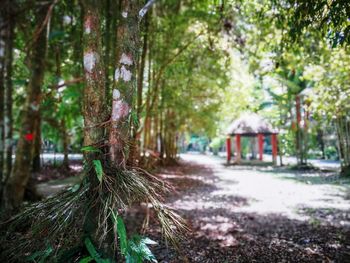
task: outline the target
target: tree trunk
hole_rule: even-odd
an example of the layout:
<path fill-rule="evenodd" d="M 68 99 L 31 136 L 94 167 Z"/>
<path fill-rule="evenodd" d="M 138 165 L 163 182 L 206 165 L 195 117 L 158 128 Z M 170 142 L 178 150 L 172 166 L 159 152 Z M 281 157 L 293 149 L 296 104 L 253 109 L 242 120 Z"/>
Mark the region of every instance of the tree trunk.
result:
<path fill-rule="evenodd" d="M 7 36 L 6 40 L 5 59 L 6 72 L 5 79 L 5 105 L 4 112 L 5 116 L 4 120 L 4 128 L 5 144 L 4 151 L 5 149 L 4 163 L 4 167 L 3 172 L 5 176 L 5 185 L 11 173 L 12 167 L 12 161 L 13 143 L 12 139 L 13 135 L 13 125 L 12 106 L 13 102 L 12 95 L 13 91 L 12 82 L 12 75 L 13 53 L 14 31 L 15 25 L 13 17 L 11 14 L 13 10 L 8 10 L 9 18 L 8 16 Z M 8 2 L 8 8 L 10 9 L 11 5 Z"/>
<path fill-rule="evenodd" d="M 336 126 L 338 141 L 339 152 L 341 164 L 341 174 L 345 176 L 350 176 L 350 144 L 349 123 L 346 118 L 342 116 L 338 116 L 336 120 Z"/>
<path fill-rule="evenodd" d="M 31 74 L 27 90 L 27 96 L 23 111 L 23 117 L 20 130 L 16 153 L 16 158 L 11 176 L 8 184 L 5 189 L 5 198 L 7 198 L 5 204 L 8 208 L 14 208 L 19 206 L 23 199 L 25 188 L 30 177 L 30 173 L 33 154 L 36 124 L 40 115 L 39 108 L 41 100 L 41 88 L 44 76 L 46 52 L 47 50 L 47 21 L 45 21 L 49 5 L 42 6 L 37 12 L 35 18 L 36 24 L 36 29 L 33 37 L 34 41 L 31 47 L 32 49 L 29 61 L 31 62 L 30 69 Z"/>
<path fill-rule="evenodd" d="M 113 35 L 111 30 L 112 20 L 112 13 L 113 11 L 111 3 L 112 0 L 106 0 L 105 7 L 105 22 L 104 43 L 104 47 L 105 45 L 104 54 L 105 75 L 105 88 L 106 98 L 109 98 L 110 90 L 110 67 L 111 69 L 110 60 L 111 40 L 110 36 Z"/>
<path fill-rule="evenodd" d="M 101 152 L 92 151 L 84 153 L 85 162 L 90 166 L 89 173 L 90 189 L 91 195 L 95 195 L 99 185 L 99 182 L 92 166 L 92 161 L 99 160 L 106 167 L 110 166 L 110 161 L 112 166 L 121 169 L 125 168 L 127 158 L 129 133 L 129 120 L 136 74 L 136 66 L 138 46 L 138 22 L 136 1 L 121 1 L 121 7 L 120 22 L 117 32 L 118 35 L 116 68 L 115 73 L 115 80 L 117 89 L 113 89 L 113 100 L 111 118 L 111 124 L 109 136 L 109 148 L 110 158 L 106 158 L 105 145 L 105 131 L 103 123 L 106 123 L 107 119 L 106 109 L 105 76 L 101 43 L 100 20 L 98 1 L 90 0 L 84 0 L 83 5 L 85 9 L 84 20 L 84 60 L 85 82 L 83 116 L 84 114 L 84 145 L 99 148 Z M 99 214 L 101 207 L 105 205 L 101 200 L 96 203 L 89 211 L 85 225 L 85 231 L 90 234 L 95 245 L 101 239 L 98 232 Z M 110 231 L 99 246 L 102 250 L 104 255 L 115 260 L 114 247 L 115 245 L 114 234 Z M 111 222 L 108 222 L 108 227 L 112 227 Z"/>
<path fill-rule="evenodd" d="M 3 173 L 3 167 L 4 145 L 4 122 L 3 124 L 4 116 L 4 98 L 5 80 L 4 82 L 5 76 L 4 78 L 5 70 L 5 51 L 6 35 L 5 26 L 6 20 L 3 12 L 0 12 L 0 193 L 2 192 L 3 186 L 4 185 L 3 180 L 4 182 Z"/>
<path fill-rule="evenodd" d="M 84 50 L 83 59 L 85 82 L 83 101 L 84 133 L 84 145 L 100 149 L 97 151 L 88 151 L 84 153 L 84 160 L 86 164 L 86 168 L 88 179 L 90 184 L 89 191 L 89 199 L 94 200 L 96 194 L 101 195 L 104 193 L 97 193 L 100 184 L 93 166 L 93 161 L 100 161 L 102 166 L 106 164 L 105 129 L 103 124 L 107 119 L 107 111 L 105 83 L 105 71 L 103 61 L 101 26 L 99 1 L 95 0 L 82 0 L 84 11 L 84 23 L 83 46 Z M 111 230 L 101 245 L 99 241 L 101 234 L 98 230 L 100 209 L 104 205 L 102 195 L 88 210 L 84 224 L 84 230 L 91 239 L 94 244 L 99 246 L 103 254 L 109 258 L 115 258 L 113 241 L 114 235 Z M 109 228 L 111 227 L 108 221 Z"/>
<path fill-rule="evenodd" d="M 133 115 L 129 117 L 131 111 L 134 91 L 136 86 L 136 82 L 138 46 L 139 45 L 138 12 L 139 5 L 137 0 L 121 0 L 121 6 L 120 23 L 117 30 L 117 41 L 115 79 L 117 89 L 113 89 L 113 96 L 111 120 L 111 127 L 109 139 L 110 149 L 110 157 L 113 165 L 117 167 L 125 167 L 129 152 L 129 140 L 130 120 L 136 117 Z"/>
<path fill-rule="evenodd" d="M 321 151 L 322 155 L 322 159 L 326 159 L 325 150 L 324 133 L 322 129 L 320 128 L 318 128 L 317 131 L 316 139 L 318 143 L 318 145 Z"/>
<path fill-rule="evenodd" d="M 132 145 L 130 157 L 128 158 L 132 159 L 131 164 L 135 164 L 135 160 L 140 158 L 140 148 L 139 141 L 140 133 L 139 129 L 141 120 L 142 105 L 143 99 L 143 84 L 146 61 L 146 58 L 148 50 L 148 39 L 149 17 L 148 19 L 149 14 L 147 14 L 145 18 L 144 35 L 143 39 L 143 43 L 140 61 L 138 69 L 137 82 L 137 87 L 136 110 L 136 121 L 133 126 L 133 136 L 131 144 Z"/>
<path fill-rule="evenodd" d="M 64 118 L 63 118 L 61 122 L 61 132 L 62 142 L 64 157 L 63 161 L 62 166 L 65 170 L 69 170 L 69 160 L 68 156 L 69 152 L 68 146 L 69 148 L 69 135 L 67 131 L 66 124 Z"/>
<path fill-rule="evenodd" d="M 35 126 L 35 133 L 34 131 L 35 136 L 34 141 L 33 159 L 32 166 L 32 172 L 39 172 L 41 168 L 41 126 L 41 118 L 39 115 Z M 40 107 L 39 110 L 40 112 Z"/>

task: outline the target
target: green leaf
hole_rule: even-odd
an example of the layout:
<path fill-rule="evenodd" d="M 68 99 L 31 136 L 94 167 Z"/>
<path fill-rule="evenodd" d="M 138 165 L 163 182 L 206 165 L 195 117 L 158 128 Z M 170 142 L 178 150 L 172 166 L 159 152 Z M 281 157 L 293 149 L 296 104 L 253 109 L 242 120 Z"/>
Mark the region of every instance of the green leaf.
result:
<path fill-rule="evenodd" d="M 156 258 L 155 257 L 151 251 L 146 244 L 145 244 L 141 242 L 139 246 L 140 246 L 140 251 L 141 257 L 145 259 L 153 262 L 157 262 Z"/>
<path fill-rule="evenodd" d="M 27 84 L 27 80 L 25 79 L 18 79 L 18 78 L 14 80 L 13 79 L 12 83 L 17 86 L 25 86 Z"/>
<path fill-rule="evenodd" d="M 150 245 L 155 245 L 159 244 L 155 241 L 154 241 L 147 237 L 143 237 L 145 238 L 142 238 L 142 242 L 145 244 Z"/>
<path fill-rule="evenodd" d="M 88 256 L 83 258 L 78 262 L 81 263 L 88 263 L 94 260 L 91 256 Z"/>
<path fill-rule="evenodd" d="M 93 259 L 94 260 L 98 263 L 109 263 L 110 261 L 111 260 L 105 259 L 104 260 L 96 250 L 90 239 L 90 238 L 86 237 L 84 241 L 86 247 L 90 255 Z"/>
<path fill-rule="evenodd" d="M 99 181 L 102 182 L 103 174 L 103 170 L 102 165 L 100 160 L 93 160 L 93 163 L 96 174 Z"/>
<path fill-rule="evenodd" d="M 49 36 L 49 40 L 61 39 L 65 36 L 65 32 L 63 31 L 54 31 L 50 32 Z"/>
<path fill-rule="evenodd" d="M 79 191 L 80 185 L 81 184 L 75 184 L 68 189 L 72 192 L 76 192 L 78 189 Z"/>
<path fill-rule="evenodd" d="M 128 244 L 126 230 L 125 225 L 122 218 L 119 216 L 117 216 L 117 233 L 119 237 L 120 248 L 121 252 L 125 257 L 127 249 L 128 248 Z"/>
<path fill-rule="evenodd" d="M 46 260 L 48 257 L 53 251 L 52 247 L 50 245 L 43 251 L 37 251 L 33 253 L 33 254 L 26 258 L 26 261 L 32 261 L 42 263 L 47 262 L 47 260 Z"/>
<path fill-rule="evenodd" d="M 153 262 L 157 262 L 156 258 L 148 247 L 147 244 L 157 244 L 156 242 L 148 238 L 144 238 L 137 235 L 134 235 L 130 241 L 129 239 L 129 244 L 128 251 L 130 259 L 130 262 L 143 262 L 143 260 L 147 260 Z"/>
<path fill-rule="evenodd" d="M 136 253 L 131 251 L 131 253 L 128 252 L 125 259 L 126 259 L 126 263 L 142 263 L 143 261 L 142 262 L 142 257 Z"/>
<path fill-rule="evenodd" d="M 101 153 L 101 151 L 95 147 L 93 146 L 85 146 L 81 148 L 81 151 L 86 152 L 94 152 Z"/>

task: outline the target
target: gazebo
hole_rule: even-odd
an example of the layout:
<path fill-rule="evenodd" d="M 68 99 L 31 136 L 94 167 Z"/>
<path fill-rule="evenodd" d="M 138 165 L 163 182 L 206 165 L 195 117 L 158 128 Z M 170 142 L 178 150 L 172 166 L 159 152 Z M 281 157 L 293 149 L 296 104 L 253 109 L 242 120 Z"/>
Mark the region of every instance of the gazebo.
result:
<path fill-rule="evenodd" d="M 259 159 L 261 162 L 263 159 L 263 148 L 264 136 L 271 136 L 273 163 L 276 164 L 277 158 L 277 135 L 278 133 L 269 122 L 262 117 L 257 114 L 253 113 L 248 114 L 244 114 L 239 118 L 237 119 L 228 127 L 227 132 L 226 148 L 227 152 L 227 163 L 231 162 L 231 137 L 235 137 L 236 153 L 236 157 L 235 162 L 239 164 L 241 161 L 241 136 L 252 137 L 258 137 Z"/>

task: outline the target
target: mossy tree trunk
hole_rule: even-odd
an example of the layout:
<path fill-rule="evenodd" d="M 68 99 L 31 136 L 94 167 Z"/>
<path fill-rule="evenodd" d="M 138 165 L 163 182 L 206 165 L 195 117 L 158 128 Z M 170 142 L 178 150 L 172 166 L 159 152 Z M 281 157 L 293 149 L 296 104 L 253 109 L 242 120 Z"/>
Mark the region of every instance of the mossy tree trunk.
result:
<path fill-rule="evenodd" d="M 111 258 L 115 258 L 114 253 L 114 244 L 111 235 L 108 235 L 106 242 L 100 243 L 100 234 L 98 233 L 99 215 L 100 210 L 103 205 L 103 200 L 104 190 L 99 188 L 99 182 L 93 163 L 99 161 L 103 166 L 107 164 L 105 154 L 105 129 L 103 124 L 108 119 L 105 86 L 105 70 L 103 62 L 101 26 L 100 8 L 99 1 L 95 0 L 84 0 L 82 3 L 84 11 L 83 56 L 83 60 L 85 83 L 83 98 L 84 136 L 84 146 L 89 146 L 98 149 L 98 151 L 86 151 L 84 154 L 85 168 L 90 186 L 89 191 L 89 200 L 97 200 L 91 206 L 88 211 L 84 225 L 84 230 L 91 239 L 93 243 L 99 247 L 106 257 Z"/>
<path fill-rule="evenodd" d="M 341 163 L 341 174 L 345 176 L 350 176 L 350 123 L 347 119 L 347 116 L 338 116 L 335 122 L 337 131 L 338 139 L 339 150 Z"/>
<path fill-rule="evenodd" d="M 3 123 L 4 117 L 4 95 L 5 83 L 4 79 L 5 79 L 4 75 L 5 73 L 5 41 L 6 37 L 5 24 L 5 16 L 3 12 L 0 12 L 0 185 L 1 183 L 0 189 L 0 193 L 2 192 L 4 179 L 3 176 L 3 166 L 4 144 L 4 127 Z"/>
<path fill-rule="evenodd" d="M 104 131 L 102 124 L 106 119 L 105 92 L 105 79 L 103 62 L 101 40 L 100 17 L 98 5 L 98 1 L 88 0 L 83 0 L 84 12 L 84 35 L 83 40 L 84 52 L 83 57 L 85 80 L 85 85 L 83 103 L 84 129 L 84 145 L 95 146 L 99 146 L 103 145 Z M 86 159 L 96 158 L 95 153 L 88 153 L 84 155 Z"/>
<path fill-rule="evenodd" d="M 144 28 L 143 33 L 143 41 L 142 46 L 141 57 L 139 63 L 137 81 L 137 86 L 136 107 L 135 105 L 136 111 L 136 121 L 133 126 L 133 133 L 131 153 L 129 158 L 131 159 L 130 163 L 134 165 L 136 160 L 140 160 L 140 147 L 139 142 L 141 131 L 139 131 L 141 118 L 143 98 L 143 87 L 144 77 L 146 62 L 146 58 L 148 51 L 148 40 L 149 18 L 150 13 L 145 16 Z"/>
<path fill-rule="evenodd" d="M 23 108 L 23 115 L 16 152 L 16 157 L 12 172 L 8 183 L 5 187 L 5 206 L 10 209 L 18 207 L 21 203 L 23 199 L 26 186 L 30 177 L 31 167 L 33 155 L 35 137 L 36 135 L 35 130 L 40 114 L 39 110 L 41 99 L 41 87 L 43 82 L 45 67 L 45 62 L 47 50 L 47 22 L 45 19 L 48 13 L 50 5 L 43 3 L 38 10 L 35 17 L 36 29 L 33 36 L 33 42 L 31 46 L 29 57 L 30 64 L 29 67 L 31 74 L 27 90 L 27 95 L 25 104 Z"/>
<path fill-rule="evenodd" d="M 33 155 L 32 168 L 32 172 L 39 172 L 41 168 L 41 160 L 40 156 L 41 152 L 41 118 L 39 114 L 37 121 L 36 119 L 35 132 L 34 144 Z"/>
<path fill-rule="evenodd" d="M 97 244 L 105 256 L 109 258 L 115 258 L 115 242 L 113 233 L 111 231 L 106 234 L 104 238 L 98 233 L 99 213 L 105 205 L 103 200 L 108 194 L 108 189 L 101 188 L 93 163 L 99 160 L 104 168 L 112 166 L 121 169 L 125 168 L 127 158 L 131 108 L 136 77 L 136 71 L 138 32 L 137 1 L 120 1 L 121 7 L 120 22 L 117 27 L 116 66 L 114 75 L 116 83 L 113 92 L 113 99 L 109 133 L 109 140 L 105 141 L 106 135 L 105 125 L 107 122 L 109 114 L 106 112 L 108 108 L 106 94 L 105 68 L 103 64 L 101 25 L 99 1 L 89 0 L 83 0 L 84 14 L 84 35 L 83 39 L 84 53 L 84 67 L 85 81 L 83 115 L 84 115 L 84 146 L 92 146 L 100 151 L 87 151 L 84 156 L 87 168 L 89 178 L 91 199 L 98 197 L 98 200 L 89 211 L 85 225 L 85 230 L 92 239 L 93 243 Z M 113 226 L 110 223 L 108 228 Z M 106 150 L 107 145 L 110 147 Z M 111 153 L 109 157 L 107 153 Z"/>
<path fill-rule="evenodd" d="M 12 81 L 12 77 L 13 51 L 15 22 L 13 14 L 14 10 L 10 0 L 7 0 L 7 9 L 8 21 L 6 33 L 5 61 L 5 72 L 6 70 L 5 79 L 5 88 L 4 97 L 5 101 L 4 106 L 4 160 L 4 166 L 3 170 L 5 185 L 11 173 L 12 167 L 13 137 L 13 120 L 12 113 L 13 101 L 12 96 L 13 90 Z"/>
<path fill-rule="evenodd" d="M 136 76 L 138 56 L 139 38 L 138 12 L 139 8 L 138 0 L 120 0 L 121 10 L 119 24 L 117 30 L 116 62 L 115 77 L 116 87 L 113 91 L 113 96 L 111 120 L 111 127 L 109 139 L 110 149 L 110 158 L 114 166 L 125 168 L 129 153 L 130 126 L 132 122 L 136 120 L 136 115 L 131 113 L 133 97 L 136 84 Z"/>

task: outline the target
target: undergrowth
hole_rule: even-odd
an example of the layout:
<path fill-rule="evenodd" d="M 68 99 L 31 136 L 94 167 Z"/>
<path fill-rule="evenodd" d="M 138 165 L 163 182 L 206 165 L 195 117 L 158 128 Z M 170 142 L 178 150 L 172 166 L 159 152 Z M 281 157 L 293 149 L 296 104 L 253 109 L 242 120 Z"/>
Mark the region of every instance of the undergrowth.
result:
<path fill-rule="evenodd" d="M 58 194 L 43 201 L 35 203 L 24 208 L 20 213 L 1 224 L 0 251 L 0 262 L 23 262 L 27 261 L 36 262 L 113 262 L 109 258 L 104 258 L 102 250 L 105 243 L 110 241 L 109 237 L 113 236 L 112 244 L 114 255 L 118 255 L 118 263 L 122 257 L 127 262 L 141 262 L 145 260 L 156 261 L 148 246 L 155 243 L 144 237 L 135 236 L 128 239 L 122 217 L 127 208 L 135 204 L 143 202 L 150 203 L 156 214 L 161 226 L 164 237 L 176 247 L 183 234 L 183 231 L 187 229 L 182 218 L 162 204 L 162 195 L 169 190 L 169 186 L 153 175 L 139 168 L 114 169 L 105 165 L 103 170 L 100 161 L 94 161 L 89 169 L 85 169 L 85 178 L 81 184 L 72 187 Z M 94 232 L 88 231 L 86 227 L 89 215 L 93 210 L 97 211 Z M 88 178 L 93 171 L 98 180 L 98 184 L 93 187 Z"/>

